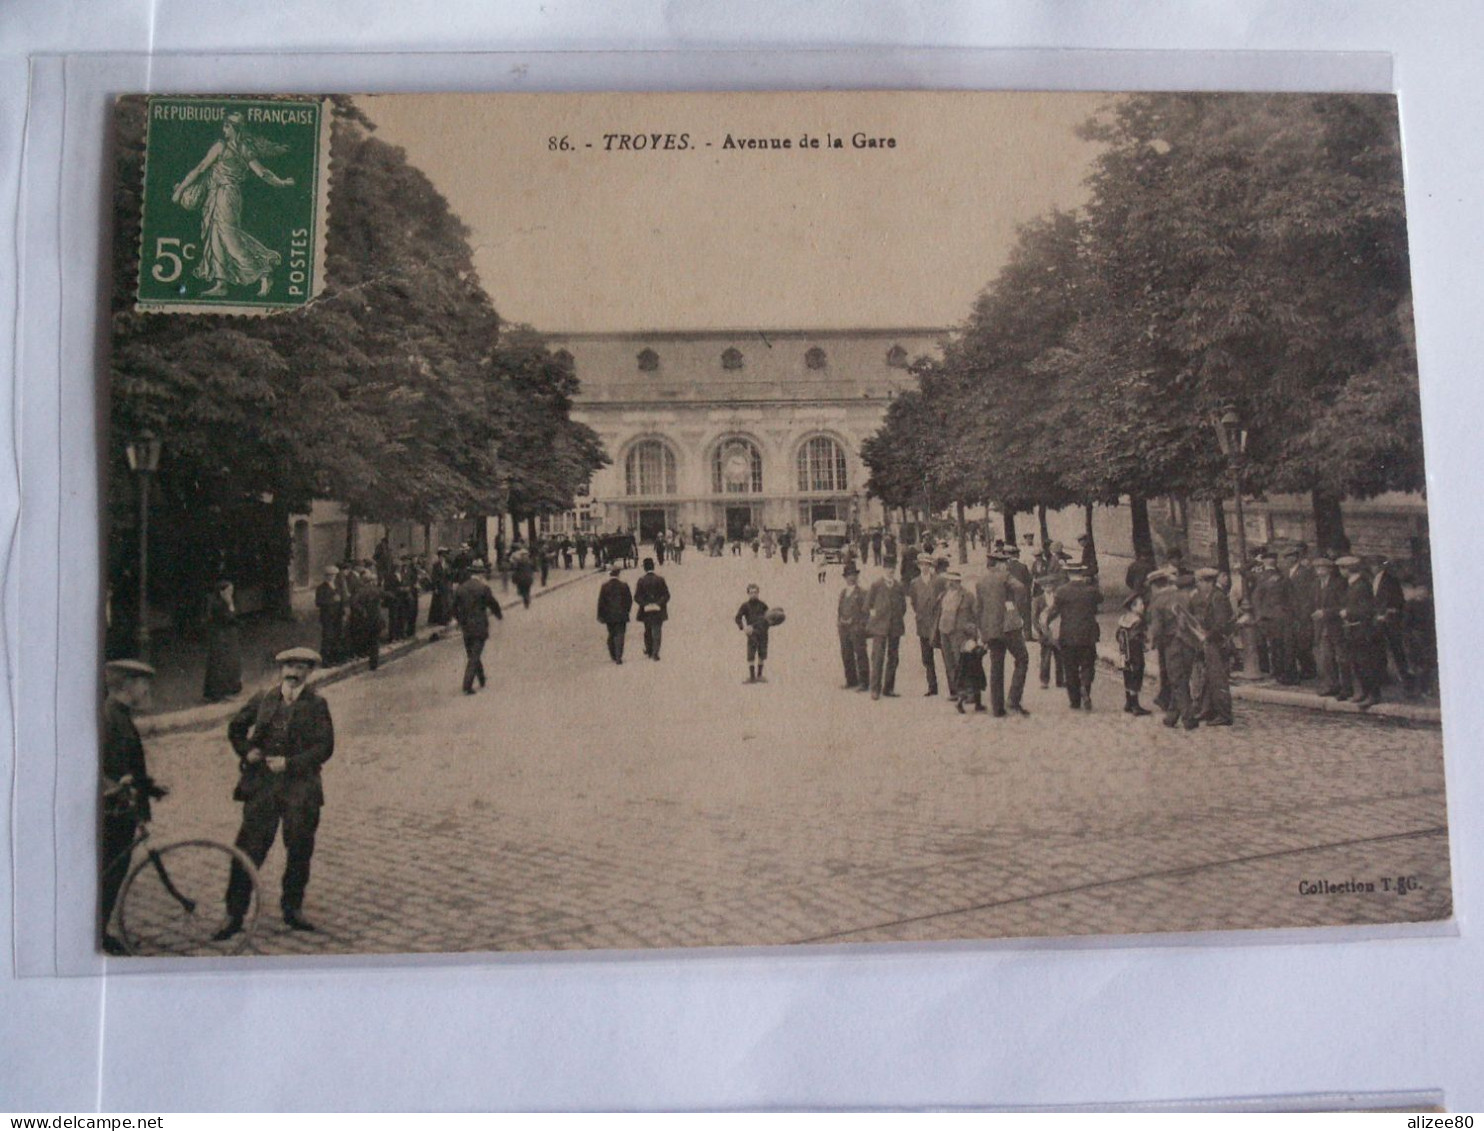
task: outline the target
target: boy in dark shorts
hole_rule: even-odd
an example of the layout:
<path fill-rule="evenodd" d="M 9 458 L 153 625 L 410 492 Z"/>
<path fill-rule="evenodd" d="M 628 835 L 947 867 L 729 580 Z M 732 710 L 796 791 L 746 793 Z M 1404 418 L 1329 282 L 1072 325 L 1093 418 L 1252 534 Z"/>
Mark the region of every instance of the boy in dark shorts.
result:
<path fill-rule="evenodd" d="M 740 607 L 735 618 L 736 625 L 747 634 L 748 683 L 765 682 L 763 667 L 767 657 L 769 623 L 767 619 L 768 605 L 759 599 L 759 586 L 751 583 L 747 588 L 748 599 Z"/>

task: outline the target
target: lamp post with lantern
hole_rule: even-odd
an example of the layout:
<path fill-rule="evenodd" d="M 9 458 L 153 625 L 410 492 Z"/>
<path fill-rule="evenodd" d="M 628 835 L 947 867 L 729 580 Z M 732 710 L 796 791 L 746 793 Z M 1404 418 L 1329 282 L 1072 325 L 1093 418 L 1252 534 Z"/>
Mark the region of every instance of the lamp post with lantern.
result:
<path fill-rule="evenodd" d="M 1248 681 L 1261 679 L 1256 622 L 1252 615 L 1250 598 L 1249 557 L 1243 503 L 1242 474 L 1248 435 L 1234 406 L 1229 403 L 1219 417 L 1213 416 L 1213 424 L 1222 453 L 1227 459 L 1238 531 L 1238 564 L 1235 572 L 1240 577 L 1242 594 L 1237 619 L 1242 645 L 1242 671 L 1237 676 Z"/>
<path fill-rule="evenodd" d="M 157 472 L 162 448 L 161 441 L 153 432 L 146 430 L 126 443 L 126 455 L 130 470 L 138 477 L 139 491 L 138 617 L 136 632 L 136 645 L 139 658 L 146 659 L 149 651 L 150 637 L 148 622 L 148 531 L 150 478 Z"/>

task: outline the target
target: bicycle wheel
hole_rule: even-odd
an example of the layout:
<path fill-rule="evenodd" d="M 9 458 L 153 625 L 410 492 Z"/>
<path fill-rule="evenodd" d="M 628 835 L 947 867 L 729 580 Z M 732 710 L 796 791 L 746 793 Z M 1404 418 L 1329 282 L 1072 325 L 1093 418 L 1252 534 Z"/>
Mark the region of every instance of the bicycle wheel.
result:
<path fill-rule="evenodd" d="M 237 848 L 211 841 L 196 840 L 173 843 L 146 853 L 129 874 L 120 893 L 118 903 L 119 938 L 133 955 L 227 955 L 241 952 L 251 938 L 259 910 L 259 880 L 250 859 Z M 225 895 L 234 863 L 244 871 L 250 888 L 250 898 L 241 930 L 225 941 L 212 939 L 226 922 Z"/>

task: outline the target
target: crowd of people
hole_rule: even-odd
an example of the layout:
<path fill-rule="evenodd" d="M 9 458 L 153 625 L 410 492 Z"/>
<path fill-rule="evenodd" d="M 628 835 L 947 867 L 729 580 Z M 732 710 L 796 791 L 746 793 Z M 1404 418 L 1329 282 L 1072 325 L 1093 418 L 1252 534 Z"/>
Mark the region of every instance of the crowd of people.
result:
<path fill-rule="evenodd" d="M 1258 547 L 1246 572 L 1201 571 L 1234 611 L 1230 625 L 1220 627 L 1226 664 L 1206 663 L 1207 671 L 1221 669 L 1221 676 L 1242 664 L 1284 686 L 1310 685 L 1319 696 L 1354 702 L 1364 710 L 1381 701 L 1385 685 L 1397 684 L 1407 699 L 1432 693 L 1436 677 L 1436 647 L 1430 585 L 1410 567 L 1402 568 L 1382 555 L 1360 556 L 1338 551 L 1314 556 L 1305 542 Z M 1125 580 L 1135 594 L 1148 587 L 1148 578 L 1171 573 L 1177 584 L 1187 572 L 1177 557 L 1160 572 L 1147 558 L 1134 561 Z M 1253 656 L 1242 656 L 1235 644 L 1243 633 Z"/>
<path fill-rule="evenodd" d="M 1259 547 L 1249 569 L 1234 576 L 1212 567 L 1190 569 L 1175 551 L 1160 568 L 1147 556 L 1131 564 L 1115 632 L 1124 687 L 1124 711 L 1138 718 L 1152 714 L 1141 702 L 1150 651 L 1154 653 L 1159 679 L 1154 703 L 1167 727 L 1231 726 L 1233 722 L 1231 674 L 1244 666 L 1243 646 L 1254 651 L 1245 664 L 1285 686 L 1311 681 L 1317 694 L 1368 709 L 1381 701 L 1383 685 L 1395 681 L 1409 699 L 1431 691 L 1437 670 L 1430 592 L 1382 557 L 1312 556 L 1304 542 Z M 1022 698 L 1030 667 L 1029 645 L 1039 645 L 1038 672 L 1041 688 L 1064 688 L 1072 710 L 1091 711 L 1103 598 L 1095 543 L 1089 535 L 1079 536 L 1076 557 L 1055 540 L 1044 540 L 1038 552 L 1031 534 L 1020 545 L 987 539 L 987 571 L 971 585 L 951 566 L 949 549 L 931 534 L 903 550 L 898 576 L 888 535 L 869 531 L 847 546 L 836 617 L 846 689 L 893 697 L 906 608 L 911 607 L 929 696 L 940 695 L 940 675 L 957 711 L 1028 714 Z M 859 584 L 861 562 L 868 560 L 887 569 L 866 591 Z"/>

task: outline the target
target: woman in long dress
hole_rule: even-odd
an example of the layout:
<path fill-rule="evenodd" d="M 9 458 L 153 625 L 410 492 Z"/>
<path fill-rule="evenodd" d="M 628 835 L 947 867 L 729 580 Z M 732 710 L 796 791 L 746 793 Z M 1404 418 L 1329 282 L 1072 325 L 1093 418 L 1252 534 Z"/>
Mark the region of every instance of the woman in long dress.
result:
<path fill-rule="evenodd" d="M 258 159 L 281 155 L 287 148 L 242 130 L 242 114 L 228 114 L 223 124 L 223 139 L 215 142 L 202 161 L 173 188 L 172 199 L 187 209 L 201 208 L 201 255 L 192 275 L 212 283 L 202 297 L 225 296 L 228 284 L 242 286 L 259 285 L 258 295 L 267 296 L 271 287 L 271 272 L 283 261 L 280 253 L 269 248 L 241 227 L 242 186 L 249 172 L 273 187 L 292 187 L 294 178 L 280 178 L 263 166 Z"/>
<path fill-rule="evenodd" d="M 209 638 L 203 697 L 210 702 L 217 702 L 238 695 L 242 689 L 241 666 L 241 648 L 232 581 L 222 580 L 209 600 L 207 614 Z"/>

